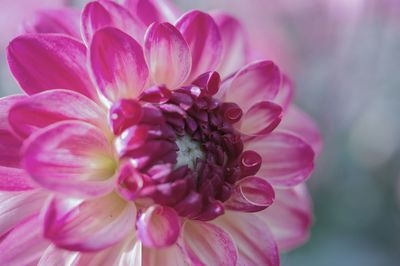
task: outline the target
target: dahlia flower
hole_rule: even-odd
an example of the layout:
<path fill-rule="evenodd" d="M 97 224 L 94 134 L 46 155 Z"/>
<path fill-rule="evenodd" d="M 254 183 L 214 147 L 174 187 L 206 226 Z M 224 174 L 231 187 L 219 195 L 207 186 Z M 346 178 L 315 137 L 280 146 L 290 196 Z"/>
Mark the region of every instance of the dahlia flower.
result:
<path fill-rule="evenodd" d="M 303 183 L 313 170 L 314 156 L 320 148 L 320 139 L 313 122 L 299 110 L 291 105 L 292 83 L 272 61 L 247 62 L 248 49 L 241 26 L 234 18 L 222 13 L 207 14 L 199 11 L 189 11 L 178 18 L 176 9 L 165 1 L 126 0 L 123 4 L 102 0 L 88 3 L 82 11 L 79 31 L 73 16 L 61 13 L 57 16 L 44 16 L 25 25 L 29 32 L 12 40 L 7 49 L 7 58 L 12 73 L 25 93 L 1 98 L 0 187 L 0 262 L 8 265 L 279 265 L 279 250 L 286 250 L 301 244 L 307 237 L 311 219 L 311 205 Z"/>

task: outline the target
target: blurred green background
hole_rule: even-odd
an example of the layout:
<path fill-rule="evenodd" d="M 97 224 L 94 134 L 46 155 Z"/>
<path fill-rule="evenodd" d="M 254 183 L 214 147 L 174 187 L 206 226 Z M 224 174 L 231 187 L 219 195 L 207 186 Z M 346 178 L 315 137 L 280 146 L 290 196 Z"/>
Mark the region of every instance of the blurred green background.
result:
<path fill-rule="evenodd" d="M 282 266 L 400 266 L 400 72 L 400 0 L 247 0 L 208 0 L 200 1 L 176 0 L 177 5 L 183 10 L 196 9 L 208 10 L 221 9 L 239 17 L 244 24 L 261 58 L 273 59 L 292 77 L 296 85 L 295 101 L 319 123 L 324 140 L 324 149 L 317 163 L 316 171 L 308 182 L 315 206 L 315 222 L 309 242 L 282 257 Z M 0 62 L 0 95 L 6 95 L 19 90 L 7 71 L 3 53 Z M 5 30 L 17 30 L 3 24 L 0 30 L 3 47 L 14 32 L 5 34 Z M 66 4 L 82 6 L 84 1 L 74 0 Z M 60 1 L 47 1 L 46 6 L 60 5 Z M 14 1 L 17 8 L 24 8 L 22 2 Z M 8 12 L 3 8 L 0 16 Z"/>

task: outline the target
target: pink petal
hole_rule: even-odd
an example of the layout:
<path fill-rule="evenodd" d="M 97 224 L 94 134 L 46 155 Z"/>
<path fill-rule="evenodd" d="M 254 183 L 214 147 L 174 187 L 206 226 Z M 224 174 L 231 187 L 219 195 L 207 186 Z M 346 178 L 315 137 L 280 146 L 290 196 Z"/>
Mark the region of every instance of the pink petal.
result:
<path fill-rule="evenodd" d="M 294 86 L 291 80 L 284 74 L 282 77 L 282 80 L 280 89 L 277 95 L 273 101 L 275 103 L 281 106 L 286 111 L 292 101 L 293 95 L 293 86 Z"/>
<path fill-rule="evenodd" d="M 82 30 L 84 41 L 89 45 L 95 32 L 105 27 L 114 27 L 119 29 L 130 35 L 138 40 L 142 40 L 145 28 L 145 25 L 139 21 L 134 19 L 132 16 L 125 8 L 114 2 L 106 0 L 96 1 L 88 3 L 85 7 L 82 13 Z"/>
<path fill-rule="evenodd" d="M 256 177 L 247 177 L 238 181 L 235 185 L 234 191 L 231 197 L 224 204 L 228 209 L 247 212 L 257 212 L 263 210 L 271 205 L 274 201 L 275 195 L 274 191 L 272 187 L 268 182 L 263 179 Z"/>
<path fill-rule="evenodd" d="M 76 265 L 76 262 L 79 256 L 79 252 L 74 252 L 58 248 L 54 245 L 52 244 L 45 250 L 43 254 L 40 258 L 40 260 L 37 265 L 39 266 L 56 265 Z"/>
<path fill-rule="evenodd" d="M 193 265 L 216 265 L 227 266 L 236 265 L 237 259 L 237 249 L 230 235 L 219 227 L 210 223 L 195 221 L 188 221 L 184 225 L 182 234 L 183 240 L 183 247 L 185 252 Z"/>
<path fill-rule="evenodd" d="M 19 224 L 9 233 L 5 237 L 0 243 L 0 260 L 3 265 L 35 265 L 43 253 L 50 244 L 51 243 L 42 237 L 42 233 L 41 220 L 37 214 Z"/>
<path fill-rule="evenodd" d="M 131 37 L 118 29 L 109 27 L 101 29 L 94 34 L 90 49 L 90 64 L 93 75 L 101 93 L 107 101 L 108 105 L 120 99 L 127 98 L 134 98 L 138 97 L 146 85 L 149 74 L 141 46 Z"/>
<path fill-rule="evenodd" d="M 299 185 L 288 189 L 276 189 L 276 201 L 271 207 L 264 211 L 257 213 L 257 216 L 265 222 L 271 230 L 281 250 L 286 251 L 290 250 L 303 244 L 309 238 L 309 233 L 313 218 L 311 200 L 306 187 L 303 183 Z"/>
<path fill-rule="evenodd" d="M 221 12 L 214 12 L 212 16 L 219 28 L 221 35 L 223 46 L 223 50 L 221 62 L 218 67 L 218 71 L 224 78 L 231 74 L 240 69 L 243 65 L 247 64 L 249 59 L 250 49 L 248 41 L 248 37 L 244 29 L 239 21 L 234 17 L 225 13 Z"/>
<path fill-rule="evenodd" d="M 237 128 L 242 134 L 250 136 L 264 135 L 269 133 L 276 128 L 281 121 L 282 117 L 282 108 L 278 105 L 271 102 L 260 102 L 252 106 L 244 115 L 241 120 L 240 124 L 236 126 Z"/>
<path fill-rule="evenodd" d="M 104 134 L 97 128 L 87 123 L 74 121 L 67 121 L 57 123 L 42 130 L 39 130 L 30 136 L 24 145 L 24 152 L 23 164 L 26 170 L 36 182 L 48 189 L 79 197 L 94 197 L 108 193 L 113 189 L 113 181 L 110 177 L 114 174 L 116 163 L 114 160 L 112 146 Z"/>
<path fill-rule="evenodd" d="M 103 129 L 107 129 L 107 124 L 105 120 L 107 115 L 98 105 L 88 98 L 76 92 L 64 90 L 52 90 L 39 93 L 20 101 L 11 108 L 8 118 L 14 132 L 22 138 L 26 138 L 35 131 L 60 121 L 67 120 L 77 120 L 89 123 Z"/>
<path fill-rule="evenodd" d="M 257 61 L 259 62 L 254 62 L 244 67 L 231 79 L 230 84 L 225 92 L 225 96 L 224 101 L 237 103 L 242 109 L 245 112 L 252 106 L 258 102 L 269 101 L 275 98 L 278 93 L 281 83 L 281 73 L 278 67 L 272 61 Z"/>
<path fill-rule="evenodd" d="M 140 248 L 137 241 L 129 235 L 129 237 L 110 247 L 97 252 L 78 252 L 62 249 L 52 245 L 46 250 L 40 260 L 38 266 L 59 265 L 87 265 L 91 266 L 102 265 L 141 265 L 141 259 Z"/>
<path fill-rule="evenodd" d="M 288 110 L 283 119 L 281 124 L 279 125 L 279 129 L 290 131 L 301 138 L 306 142 L 311 145 L 314 151 L 317 155 L 321 152 L 323 144 L 322 138 L 318 127 L 311 117 L 303 111 L 297 107 L 292 105 Z"/>
<path fill-rule="evenodd" d="M 31 17 L 27 20 L 24 21 L 23 28 L 24 33 L 60 33 L 68 35 L 75 38 L 80 39 L 80 28 L 79 24 L 80 18 L 80 12 L 74 9 L 70 8 L 62 8 L 58 9 L 39 10 Z"/>
<path fill-rule="evenodd" d="M 12 73 L 17 80 L 22 89 L 29 94 L 34 94 L 43 91 L 55 89 L 64 89 L 76 91 L 92 99 L 97 99 L 97 93 L 86 71 L 86 49 L 84 45 L 76 40 L 64 35 L 48 34 L 29 34 L 22 35 L 14 39 L 9 45 L 7 49 L 7 58 Z"/>
<path fill-rule="evenodd" d="M 16 95 L 5 97 L 0 99 L 0 166 L 13 167 L 20 167 L 20 149 L 23 142 L 13 134 L 11 127 L 8 121 L 9 110 L 12 106 L 20 101 L 24 100 L 27 97 L 23 95 Z"/>
<path fill-rule="evenodd" d="M 238 252 L 237 265 L 243 265 L 256 266 L 260 265 L 269 266 L 279 266 L 279 253 L 273 237 L 271 233 L 262 220 L 257 218 L 255 214 L 236 212 L 228 211 L 228 212 L 213 222 L 219 226 L 228 233 L 233 239 L 237 246 Z"/>
<path fill-rule="evenodd" d="M 182 34 L 189 46 L 192 57 L 192 67 L 190 76 L 188 78 L 189 83 L 202 74 L 209 71 L 215 70 L 220 60 L 222 53 L 222 42 L 218 27 L 210 15 L 199 11 L 190 11 L 182 16 L 176 23 L 176 27 Z"/>
<path fill-rule="evenodd" d="M 191 56 L 188 44 L 186 42 L 181 34 L 175 27 L 168 23 L 154 23 L 149 28 L 146 33 L 144 46 L 146 59 L 147 59 L 152 77 L 155 82 L 160 85 L 164 85 L 171 89 L 178 88 L 187 78 L 190 72 L 191 66 Z"/>
<path fill-rule="evenodd" d="M 26 219 L 34 214 L 39 213 L 47 197 L 47 193 L 43 191 L 39 190 L 31 190 L 29 191 L 7 192 L 1 191 L 0 194 L 0 236 L 12 229 L 16 226 L 22 221 Z"/>
<path fill-rule="evenodd" d="M 111 193 L 103 197 L 90 200 L 80 200 L 68 198 L 61 198 L 55 197 L 50 201 L 45 210 L 44 233 L 45 237 L 51 240 L 56 246 L 70 250 L 77 251 L 98 251 L 114 245 L 120 241 L 132 230 L 134 230 L 134 224 L 136 217 L 136 210 L 134 205 L 126 202 L 113 193 Z"/>
<path fill-rule="evenodd" d="M 137 228 L 137 237 L 140 239 L 144 246 L 155 248 L 160 248 L 169 246 L 175 243 L 180 233 L 180 219 L 176 212 L 171 208 L 158 205 L 153 205 L 141 214 L 136 224 Z"/>
<path fill-rule="evenodd" d="M 311 147 L 300 138 L 292 134 L 284 132 L 277 132 L 275 131 L 268 135 L 254 138 L 245 143 L 245 149 L 253 150 L 260 154 L 262 158 L 262 165 L 257 175 L 268 180 L 272 185 L 285 186 L 292 186 L 303 182 L 312 172 L 314 165 L 314 153 Z"/>
<path fill-rule="evenodd" d="M 149 248 L 143 247 L 142 250 L 142 264 L 140 265 L 147 266 L 163 265 L 170 266 L 186 266 L 190 265 L 182 251 L 177 244 L 169 247 L 160 249 Z"/>
<path fill-rule="evenodd" d="M 176 9 L 173 5 L 169 0 L 122 0 L 123 4 L 134 16 L 138 18 L 147 26 L 154 22 L 174 22 L 177 18 L 178 11 Z"/>
<path fill-rule="evenodd" d="M 37 187 L 36 186 L 33 181 L 30 177 L 23 169 L 6 167 L 0 166 L 0 191 L 20 191 L 29 190 L 35 187 Z"/>

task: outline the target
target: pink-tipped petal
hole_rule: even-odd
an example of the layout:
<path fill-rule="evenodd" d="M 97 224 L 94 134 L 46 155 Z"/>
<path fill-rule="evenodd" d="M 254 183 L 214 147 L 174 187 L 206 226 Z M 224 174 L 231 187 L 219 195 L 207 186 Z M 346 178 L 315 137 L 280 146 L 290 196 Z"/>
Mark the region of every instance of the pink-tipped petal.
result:
<path fill-rule="evenodd" d="M 9 233 L 4 237 L 0 243 L 0 261 L 2 265 L 36 265 L 44 251 L 46 250 L 51 243 L 47 240 L 43 238 L 42 233 L 41 220 L 38 214 L 31 217 L 20 223 Z"/>
<path fill-rule="evenodd" d="M 125 33 L 115 28 L 108 27 L 100 30 L 95 33 L 90 47 L 90 64 L 93 75 L 101 93 L 105 98 L 108 105 L 120 99 L 127 98 L 136 98 L 139 96 L 147 82 L 149 74 L 141 46 L 131 37 Z"/>
<path fill-rule="evenodd" d="M 273 236 L 265 223 L 254 214 L 229 211 L 224 215 L 213 222 L 229 233 L 229 234 L 237 245 L 238 252 L 237 265 L 256 266 L 260 265 L 269 266 L 279 266 L 279 252 Z"/>
<path fill-rule="evenodd" d="M 238 181 L 235 185 L 234 191 L 231 197 L 228 201 L 224 202 L 224 204 L 228 209 L 246 212 L 258 212 L 270 206 L 274 201 L 275 195 L 274 190 L 268 182 L 261 178 L 252 176 L 253 177 L 247 177 Z"/>
<path fill-rule="evenodd" d="M 284 73 L 282 76 L 282 80 L 280 89 L 277 95 L 274 99 L 273 102 L 281 106 L 284 111 L 286 111 L 291 103 L 292 102 L 293 94 L 293 83 Z"/>
<path fill-rule="evenodd" d="M 269 133 L 276 128 L 281 121 L 282 117 L 282 107 L 274 103 L 270 102 L 260 102 L 252 106 L 243 116 L 239 125 L 237 125 L 237 128 L 242 134 L 250 136 L 264 135 Z"/>
<path fill-rule="evenodd" d="M 216 265 L 225 266 L 236 265 L 237 259 L 237 249 L 230 235 L 218 226 L 206 222 L 192 221 L 188 221 L 184 224 L 182 233 L 183 243 L 183 248 L 193 265 Z"/>
<path fill-rule="evenodd" d="M 134 205 L 127 202 L 118 197 L 115 193 L 111 193 L 103 197 L 84 201 L 75 199 L 54 197 L 46 207 L 44 218 L 44 236 L 52 241 L 56 246 L 74 251 L 98 251 L 109 247 L 119 242 L 134 228 L 134 224 L 136 217 L 136 210 Z"/>
<path fill-rule="evenodd" d="M 154 23 L 149 28 L 146 33 L 144 46 L 145 54 L 153 80 L 156 84 L 163 85 L 171 89 L 175 89 L 184 82 L 185 82 L 190 72 L 191 66 L 191 56 L 188 44 L 186 42 L 179 31 L 172 25 L 168 23 Z"/>
<path fill-rule="evenodd" d="M 8 192 L 0 191 L 0 200 L 1 204 L 0 211 L 0 236 L 7 232 L 16 226 L 22 221 L 36 213 L 39 213 L 47 197 L 47 193 L 43 191 L 39 190 L 32 190 L 28 191 Z"/>
<path fill-rule="evenodd" d="M 35 131 L 60 121 L 69 120 L 74 120 L 83 121 L 104 129 L 108 128 L 105 120 L 106 114 L 96 103 L 81 94 L 72 91 L 62 90 L 52 90 L 39 93 L 20 101 L 11 108 L 8 118 L 10 124 L 14 132 L 21 138 L 26 138 Z"/>
<path fill-rule="evenodd" d="M 244 29 L 239 21 L 234 17 L 225 13 L 221 12 L 213 12 L 212 16 L 219 28 L 221 35 L 223 46 L 223 50 L 221 62 L 218 68 L 218 72 L 220 72 L 222 76 L 226 77 L 231 74 L 240 69 L 243 65 L 247 64 L 250 56 L 250 49 L 248 41 L 248 37 Z"/>
<path fill-rule="evenodd" d="M 262 158 L 262 165 L 256 176 L 264 178 L 273 185 L 284 186 L 291 186 L 299 184 L 309 177 L 314 167 L 314 153 L 311 147 L 300 138 L 287 132 L 281 132 L 277 131 L 267 135 L 254 138 L 245 143 L 245 149 L 253 150 L 260 154 Z"/>
<path fill-rule="evenodd" d="M 75 38 L 80 39 L 80 26 L 79 28 L 80 13 L 79 11 L 71 8 L 59 8 L 61 9 L 56 9 L 40 10 L 36 11 L 34 15 L 28 19 L 24 21 L 23 26 L 23 31 L 26 33 L 60 33 L 68 35 Z"/>
<path fill-rule="evenodd" d="M 48 90 L 59 89 L 73 90 L 95 100 L 97 99 L 97 93 L 86 71 L 86 47 L 77 40 L 65 35 L 51 34 L 26 34 L 18 37 L 11 41 L 7 49 L 7 58 L 11 71 L 23 90 L 29 94 L 33 94 Z"/>
<path fill-rule="evenodd" d="M 113 188 L 113 181 L 112 177 L 115 170 L 115 162 L 113 156 L 112 146 L 109 141 L 99 129 L 87 123 L 74 121 L 60 122 L 32 134 L 25 144 L 23 154 L 24 154 L 23 163 L 25 169 L 35 181 L 45 188 L 78 197 L 96 197 L 110 192 Z"/>
<path fill-rule="evenodd" d="M 22 145 L 22 141 L 12 132 L 12 129 L 8 121 L 9 112 L 13 105 L 19 102 L 24 100 L 27 96 L 23 95 L 15 95 L 6 97 L 0 99 L 0 166 L 11 167 L 20 167 L 20 150 Z"/>
<path fill-rule="evenodd" d="M 178 11 L 172 3 L 168 0 L 122 0 L 123 5 L 133 14 L 133 16 L 139 19 L 147 26 L 154 22 L 174 22 L 177 18 Z"/>
<path fill-rule="evenodd" d="M 157 248 L 167 247 L 175 243 L 179 236 L 180 232 L 180 218 L 175 211 L 171 208 L 158 205 L 153 205 L 143 212 L 136 223 L 137 231 L 137 236 L 146 247 Z"/>
<path fill-rule="evenodd" d="M 282 122 L 278 128 L 280 129 L 289 131 L 295 134 L 311 145 L 317 156 L 321 152 L 323 144 L 322 138 L 318 127 L 311 117 L 303 111 L 297 107 L 293 105 L 291 105 L 287 112 L 284 116 Z"/>
<path fill-rule="evenodd" d="M 303 183 L 290 189 L 276 189 L 276 201 L 271 207 L 264 211 L 257 213 L 257 216 L 264 221 L 266 225 L 270 228 L 275 238 L 280 249 L 284 251 L 288 251 L 301 245 L 308 239 L 311 225 L 313 220 L 311 199 L 308 193 L 307 188 Z"/>
<path fill-rule="evenodd" d="M 0 166 L 0 191 L 23 191 L 32 189 L 36 186 L 33 181 L 27 173 L 23 169 L 6 167 Z"/>
<path fill-rule="evenodd" d="M 89 45 L 95 32 L 105 27 L 114 27 L 119 29 L 129 34 L 138 40 L 141 40 L 144 33 L 145 25 L 139 21 L 134 19 L 132 16 L 125 8 L 114 2 L 106 0 L 96 1 L 88 3 L 85 7 L 82 13 L 81 21 L 82 27 L 82 33 L 84 41 Z"/>
<path fill-rule="evenodd" d="M 158 249 L 142 247 L 142 265 L 145 266 L 166 265 L 167 266 L 189 266 L 190 264 L 181 249 L 178 245 L 173 245 L 162 249 Z"/>
<path fill-rule="evenodd" d="M 230 83 L 227 87 L 225 94 L 224 101 L 237 103 L 242 109 L 245 112 L 251 108 L 255 103 L 266 101 L 270 101 L 275 98 L 278 93 L 281 83 L 281 73 L 278 67 L 271 61 L 257 61 L 259 62 L 254 62 L 244 67 L 229 81 Z"/>
<path fill-rule="evenodd" d="M 182 34 L 189 46 L 192 57 L 192 67 L 190 75 L 188 78 L 189 83 L 202 74 L 206 72 L 215 70 L 220 60 L 222 53 L 222 42 L 218 27 L 211 16 L 200 11 L 190 11 L 182 16 L 176 23 L 176 27 Z"/>

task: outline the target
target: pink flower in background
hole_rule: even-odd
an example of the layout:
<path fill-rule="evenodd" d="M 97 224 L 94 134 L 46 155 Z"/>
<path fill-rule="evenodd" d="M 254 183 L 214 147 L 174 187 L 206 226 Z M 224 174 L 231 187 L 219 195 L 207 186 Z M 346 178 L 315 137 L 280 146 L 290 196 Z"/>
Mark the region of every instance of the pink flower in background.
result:
<path fill-rule="evenodd" d="M 0 141 L 0 198 L 0 260 L 8 265 L 100 265 L 279 265 L 279 249 L 287 250 L 302 244 L 307 238 L 312 219 L 310 200 L 303 184 L 313 170 L 314 155 L 320 151 L 321 141 L 314 123 L 291 103 L 292 83 L 272 61 L 249 62 L 249 49 L 239 22 L 234 18 L 222 13 L 207 14 L 199 11 L 191 11 L 178 18 L 176 9 L 167 2 L 126 0 L 122 5 L 104 0 L 87 3 L 81 15 L 81 29 L 77 28 L 76 14 L 67 10 L 43 12 L 23 26 L 28 33 L 15 38 L 7 48 L 7 57 L 11 71 L 26 94 L 1 98 Z"/>
<path fill-rule="evenodd" d="M 2 10 L 0 18 L 0 30 L 1 34 L 0 47 L 4 47 L 12 37 L 16 36 L 20 28 L 19 28 L 23 20 L 30 16 L 37 10 L 41 8 L 53 8 L 62 6 L 66 1 L 64 0 L 22 0 L 14 1 L 16 0 L 2 0 Z"/>

